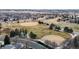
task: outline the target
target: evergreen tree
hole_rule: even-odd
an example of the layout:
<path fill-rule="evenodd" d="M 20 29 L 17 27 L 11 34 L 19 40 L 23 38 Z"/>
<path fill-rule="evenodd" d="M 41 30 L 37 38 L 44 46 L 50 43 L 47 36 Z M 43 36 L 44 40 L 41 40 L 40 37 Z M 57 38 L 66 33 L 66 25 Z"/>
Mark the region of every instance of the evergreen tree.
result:
<path fill-rule="evenodd" d="M 7 34 L 4 39 L 4 45 L 10 44 L 10 39 Z"/>
<path fill-rule="evenodd" d="M 24 36 L 27 35 L 27 29 L 25 29 L 24 32 Z"/>
<path fill-rule="evenodd" d="M 11 31 L 10 32 L 10 37 L 14 37 L 15 35 L 15 31 L 13 30 Z"/>
<path fill-rule="evenodd" d="M 69 29 L 69 33 L 72 33 L 73 31 L 73 29 Z"/>
<path fill-rule="evenodd" d="M 16 19 L 13 19 L 13 21 L 16 21 Z"/>
<path fill-rule="evenodd" d="M 0 22 L 0 30 L 2 28 L 2 24 Z"/>
<path fill-rule="evenodd" d="M 38 21 L 39 24 L 43 24 L 43 22 L 42 21 Z"/>
<path fill-rule="evenodd" d="M 49 29 L 52 30 L 55 25 L 54 24 L 50 24 Z"/>
<path fill-rule="evenodd" d="M 30 32 L 29 36 L 31 37 L 29 38 L 36 39 L 36 36 L 38 36 L 34 33 L 32 32 Z"/>
<path fill-rule="evenodd" d="M 64 32 L 68 32 L 68 29 L 70 28 L 66 27 L 64 28 Z"/>
<path fill-rule="evenodd" d="M 38 21 L 39 24 L 41 24 L 41 21 Z"/>
<path fill-rule="evenodd" d="M 72 33 L 73 31 L 73 29 L 68 29 L 70 28 L 66 27 L 64 28 L 64 32 Z"/>
<path fill-rule="evenodd" d="M 57 31 L 61 30 L 62 29 L 58 26 L 56 26 L 55 29 Z"/>
<path fill-rule="evenodd" d="M 7 17 L 6 19 L 5 17 L 4 22 L 8 21 Z"/>
<path fill-rule="evenodd" d="M 74 47 L 77 48 L 79 48 L 79 36 L 76 36 L 74 39 L 73 44 L 74 42 Z"/>
<path fill-rule="evenodd" d="M 19 35 L 20 33 L 21 32 L 17 29 L 15 29 L 15 35 Z"/>
<path fill-rule="evenodd" d="M 19 32 L 19 36 L 26 36 L 27 34 L 27 29 L 20 29 Z"/>

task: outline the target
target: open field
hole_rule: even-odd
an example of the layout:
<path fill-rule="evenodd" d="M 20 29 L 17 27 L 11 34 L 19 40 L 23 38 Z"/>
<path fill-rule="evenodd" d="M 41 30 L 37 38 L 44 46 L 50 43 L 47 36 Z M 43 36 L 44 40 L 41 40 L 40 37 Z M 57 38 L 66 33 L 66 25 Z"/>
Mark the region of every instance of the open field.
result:
<path fill-rule="evenodd" d="M 74 23 L 70 23 L 64 22 L 63 21 L 57 22 L 57 20 L 59 17 L 58 18 L 46 20 L 43 21 L 50 24 L 52 23 L 57 25 L 63 28 L 67 26 L 67 27 L 71 28 L 75 31 L 79 32 L 79 24 Z"/>
<path fill-rule="evenodd" d="M 47 25 L 43 24 L 38 24 L 38 22 L 32 22 L 34 21 L 30 22 L 26 22 L 16 23 L 17 22 L 13 23 L 9 23 L 3 24 L 3 28 L 16 29 L 16 28 L 19 29 L 27 29 L 28 33 L 32 32 L 31 31 L 37 35 L 36 39 L 34 40 L 38 39 L 37 40 L 39 39 L 43 41 L 47 40 L 53 43 L 54 42 L 58 44 L 59 45 L 65 41 L 66 40 L 70 38 L 71 38 L 70 34 L 69 34 L 65 32 L 60 32 L 52 30 L 49 29 Z M 8 35 L 10 32 L 9 30 Z"/>
<path fill-rule="evenodd" d="M 67 33 L 54 31 L 53 30 L 49 30 L 45 25 L 36 25 L 38 26 L 26 27 L 26 29 L 30 32 L 31 31 L 35 33 L 36 35 L 37 33 L 37 38 L 41 38 L 46 35 L 58 35 L 65 38 L 69 38 L 71 36 Z"/>
<path fill-rule="evenodd" d="M 66 40 L 62 37 L 57 35 L 47 35 L 43 37 L 42 40 L 49 40 L 50 42 L 54 42 L 58 44 L 58 45 L 65 41 Z"/>
<path fill-rule="evenodd" d="M 63 28 L 63 27 L 67 27 L 66 26 L 73 29 L 75 31 L 79 32 L 79 24 L 71 23 L 61 22 L 56 25 L 58 25 Z"/>
<path fill-rule="evenodd" d="M 57 20 L 61 17 L 59 17 L 57 18 L 45 20 L 41 20 L 44 22 L 51 24 L 51 23 L 58 24 Z"/>
<path fill-rule="evenodd" d="M 44 24 L 41 25 L 37 23 L 39 22 L 25 22 L 23 23 L 15 23 L 11 24 L 13 23 L 9 24 L 5 24 L 7 25 L 3 26 L 11 29 L 19 28 L 26 29 L 29 31 L 27 32 L 31 32 L 31 31 L 35 33 L 36 35 L 37 33 L 37 38 L 41 38 L 45 36 L 46 35 L 58 35 L 66 39 L 71 37 L 70 36 L 68 33 L 63 32 L 59 32 L 51 30 L 49 30 L 47 25 L 42 25 Z M 27 24 L 28 24 L 28 25 L 27 26 Z"/>
<path fill-rule="evenodd" d="M 35 26 L 39 24 L 36 22 L 26 22 L 24 23 L 20 23 L 21 26 Z"/>

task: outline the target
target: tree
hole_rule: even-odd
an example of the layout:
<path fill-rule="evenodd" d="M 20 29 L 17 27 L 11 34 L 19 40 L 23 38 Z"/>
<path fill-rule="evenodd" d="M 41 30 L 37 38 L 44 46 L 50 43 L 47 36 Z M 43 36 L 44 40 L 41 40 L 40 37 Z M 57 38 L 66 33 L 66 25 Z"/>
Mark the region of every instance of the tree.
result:
<path fill-rule="evenodd" d="M 37 35 L 35 33 L 31 32 L 30 32 L 29 36 L 31 37 L 29 38 L 36 39 Z"/>
<path fill-rule="evenodd" d="M 68 29 L 68 27 L 64 27 L 64 32 L 68 32 L 69 27 Z"/>
<path fill-rule="evenodd" d="M 49 25 L 49 29 L 52 30 L 55 25 L 53 23 Z"/>
<path fill-rule="evenodd" d="M 74 39 L 73 43 L 75 48 L 79 48 L 79 36 L 76 36 Z"/>
<path fill-rule="evenodd" d="M 49 25 L 47 22 L 46 25 Z"/>
<path fill-rule="evenodd" d="M 10 44 L 10 37 L 9 39 L 8 35 L 5 35 L 4 41 L 4 45 Z"/>
<path fill-rule="evenodd" d="M 13 19 L 13 21 L 16 21 L 16 19 Z"/>
<path fill-rule="evenodd" d="M 42 24 L 40 23 L 42 22 L 38 21 L 39 24 Z"/>
<path fill-rule="evenodd" d="M 42 22 L 38 21 L 39 24 Z"/>
<path fill-rule="evenodd" d="M 72 33 L 73 31 L 73 29 L 69 29 L 69 33 Z"/>
<path fill-rule="evenodd" d="M 8 21 L 7 17 L 6 19 L 5 17 L 4 22 Z"/>
<path fill-rule="evenodd" d="M 10 37 L 14 37 L 15 36 L 15 32 L 16 31 L 12 30 L 10 32 Z"/>
<path fill-rule="evenodd" d="M 79 25 L 79 21 L 78 19 L 78 23 Z"/>
<path fill-rule="evenodd" d="M 62 19 L 58 19 L 57 22 L 60 22 L 61 20 Z"/>
<path fill-rule="evenodd" d="M 17 22 L 18 23 L 20 23 L 18 19 Z"/>
<path fill-rule="evenodd" d="M 20 33 L 21 32 L 17 29 L 15 29 L 15 35 L 19 35 Z"/>
<path fill-rule="evenodd" d="M 61 30 L 62 29 L 58 26 L 56 26 L 55 29 L 57 31 Z"/>
<path fill-rule="evenodd" d="M 24 30 L 24 35 L 27 35 L 27 29 Z"/>
<path fill-rule="evenodd" d="M 43 24 L 43 22 L 42 21 L 38 21 L 39 24 Z"/>
<path fill-rule="evenodd" d="M 2 28 L 2 24 L 0 22 L 0 30 Z"/>
<path fill-rule="evenodd" d="M 64 32 L 72 33 L 73 31 L 73 29 L 68 29 L 70 28 L 66 27 L 64 28 Z"/>
<path fill-rule="evenodd" d="M 24 36 L 27 35 L 27 29 L 20 29 L 19 34 L 20 32 L 19 36 L 21 36 L 22 32 Z"/>

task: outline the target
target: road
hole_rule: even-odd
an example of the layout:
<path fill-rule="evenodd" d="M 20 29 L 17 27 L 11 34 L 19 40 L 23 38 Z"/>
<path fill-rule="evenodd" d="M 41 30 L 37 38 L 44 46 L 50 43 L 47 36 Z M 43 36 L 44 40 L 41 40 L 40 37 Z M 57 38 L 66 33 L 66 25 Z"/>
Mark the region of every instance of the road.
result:
<path fill-rule="evenodd" d="M 48 48 L 40 44 L 39 44 L 36 42 L 32 40 L 27 38 L 24 39 L 18 37 L 11 39 L 12 43 L 13 41 L 16 42 L 14 41 L 26 44 L 26 46 L 30 47 L 34 49 L 48 49 Z"/>

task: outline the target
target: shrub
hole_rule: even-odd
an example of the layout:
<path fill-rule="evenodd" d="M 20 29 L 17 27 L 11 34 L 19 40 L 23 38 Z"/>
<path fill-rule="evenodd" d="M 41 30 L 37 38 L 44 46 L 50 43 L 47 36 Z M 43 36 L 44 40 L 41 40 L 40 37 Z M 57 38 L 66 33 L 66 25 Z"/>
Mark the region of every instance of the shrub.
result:
<path fill-rule="evenodd" d="M 64 32 L 72 33 L 73 31 L 73 29 L 68 29 L 70 28 L 66 27 L 64 28 Z"/>
<path fill-rule="evenodd" d="M 49 25 L 49 29 L 52 30 L 55 25 L 53 23 Z"/>
<path fill-rule="evenodd" d="M 57 31 L 61 30 L 62 29 L 58 26 L 56 26 L 55 29 Z"/>
<path fill-rule="evenodd" d="M 32 32 L 30 32 L 29 36 L 31 37 L 29 38 L 36 39 L 36 36 L 38 36 L 34 33 Z"/>
<path fill-rule="evenodd" d="M 39 24 L 43 24 L 43 22 L 42 21 L 38 21 Z"/>
<path fill-rule="evenodd" d="M 64 32 L 68 32 L 68 29 L 70 28 L 66 27 L 64 28 Z"/>

